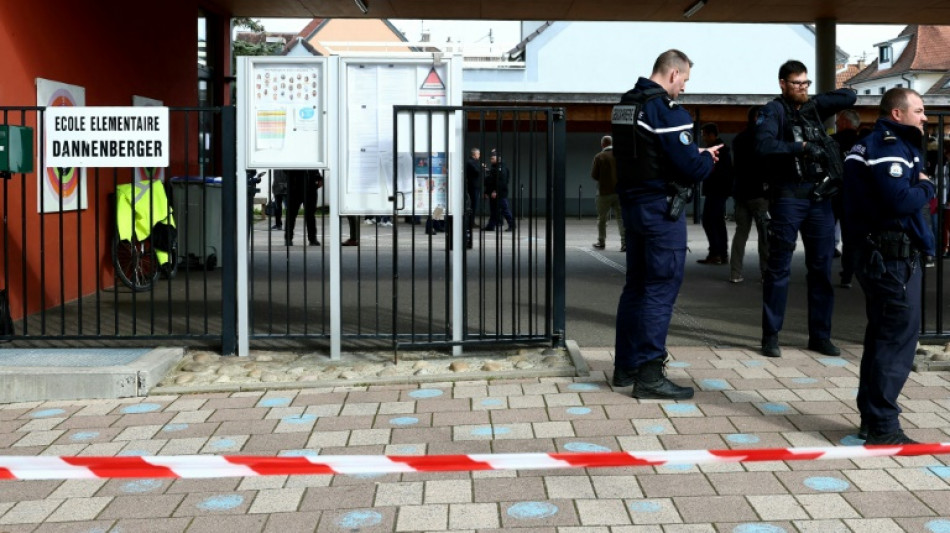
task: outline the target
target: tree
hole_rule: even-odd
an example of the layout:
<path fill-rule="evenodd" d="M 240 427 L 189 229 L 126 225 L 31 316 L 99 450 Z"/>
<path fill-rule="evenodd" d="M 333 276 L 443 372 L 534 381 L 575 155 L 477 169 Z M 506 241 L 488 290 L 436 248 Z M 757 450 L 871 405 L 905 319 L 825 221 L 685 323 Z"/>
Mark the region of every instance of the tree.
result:
<path fill-rule="evenodd" d="M 258 21 L 247 17 L 233 18 L 233 24 L 235 28 L 245 28 L 256 34 L 261 36 L 258 43 L 240 40 L 233 40 L 233 56 L 258 56 L 277 55 L 283 48 L 283 44 L 279 43 L 270 43 L 266 41 L 266 31 L 264 25 Z"/>

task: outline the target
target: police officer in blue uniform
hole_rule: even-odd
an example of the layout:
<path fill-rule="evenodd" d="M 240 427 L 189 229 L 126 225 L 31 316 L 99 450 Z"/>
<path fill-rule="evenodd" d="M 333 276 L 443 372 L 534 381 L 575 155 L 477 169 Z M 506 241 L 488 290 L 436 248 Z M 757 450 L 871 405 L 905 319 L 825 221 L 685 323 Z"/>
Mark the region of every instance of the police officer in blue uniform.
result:
<path fill-rule="evenodd" d="M 807 271 L 807 281 L 809 349 L 830 356 L 840 355 L 840 351 L 831 341 L 831 321 L 834 296 L 831 279 L 831 268 L 834 251 L 834 221 L 830 190 L 821 184 L 829 175 L 829 170 L 841 170 L 841 152 L 828 137 L 822 122 L 837 112 L 852 106 L 857 98 L 853 90 L 841 89 L 809 98 L 807 70 L 801 61 L 789 60 L 779 68 L 779 81 L 783 95 L 763 106 L 758 117 L 755 137 L 757 150 L 770 181 L 769 260 L 763 279 L 762 354 L 769 357 L 781 357 L 777 334 L 782 330 L 788 294 L 791 262 L 799 231 L 804 242 Z M 840 173 L 833 183 L 840 185 Z"/>
<path fill-rule="evenodd" d="M 882 98 L 879 117 L 871 134 L 856 143 L 845 159 L 844 198 L 845 233 L 843 237 L 851 250 L 857 250 L 856 275 L 865 295 L 867 322 L 861 363 L 857 403 L 861 418 L 860 437 L 866 438 L 866 444 L 914 444 L 900 428 L 897 399 L 912 367 L 920 328 L 922 278 L 921 255 L 934 255 L 934 238 L 922 210 L 935 195 L 935 185 L 922 171 L 920 152 L 926 119 L 922 98 L 912 89 L 895 88 L 887 91 Z"/>
<path fill-rule="evenodd" d="M 639 78 L 634 88 L 625 94 L 612 112 L 612 131 L 617 172 L 617 184 L 626 236 L 626 282 L 618 305 L 615 366 L 612 382 L 615 387 L 633 386 L 632 396 L 637 398 L 686 399 L 693 397 L 694 389 L 677 385 L 665 378 L 666 340 L 674 304 L 683 279 L 687 237 L 684 204 L 689 201 L 693 186 L 711 174 L 721 145 L 701 149 L 694 143 L 692 118 L 674 100 L 684 90 L 692 64 L 683 51 L 669 50 L 657 57 L 650 79 Z"/>

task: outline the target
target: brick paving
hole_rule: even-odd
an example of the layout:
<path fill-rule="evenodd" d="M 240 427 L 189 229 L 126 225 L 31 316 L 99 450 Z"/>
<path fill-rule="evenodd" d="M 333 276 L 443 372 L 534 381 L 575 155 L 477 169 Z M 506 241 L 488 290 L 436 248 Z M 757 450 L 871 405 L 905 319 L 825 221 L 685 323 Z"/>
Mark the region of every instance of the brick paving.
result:
<path fill-rule="evenodd" d="M 855 445 L 858 417 L 854 404 L 859 346 L 849 345 L 840 359 L 787 348 L 780 360 L 765 359 L 750 350 L 691 347 L 672 348 L 671 378 L 697 387 L 696 397 L 690 402 L 640 401 L 630 398 L 629 388 L 613 390 L 609 384 L 612 361 L 609 349 L 584 349 L 592 374 L 585 378 L 548 378 L 248 392 L 224 392 L 155 396 L 135 399 L 38 402 L 0 406 L 0 453 L 10 455 L 110 455 L 251 454 L 259 455 L 496 453 Z M 921 531 L 935 533 L 950 532 L 950 467 L 947 456 L 927 456 L 805 462 L 730 463 L 699 466 L 336 476 L 286 476 L 216 479 L 133 479 L 0 482 L 0 532 L 310 532 L 509 531 L 573 533 Z M 950 441 L 950 381 L 942 372 L 913 373 L 902 398 L 904 427 L 913 438 L 929 442 Z"/>

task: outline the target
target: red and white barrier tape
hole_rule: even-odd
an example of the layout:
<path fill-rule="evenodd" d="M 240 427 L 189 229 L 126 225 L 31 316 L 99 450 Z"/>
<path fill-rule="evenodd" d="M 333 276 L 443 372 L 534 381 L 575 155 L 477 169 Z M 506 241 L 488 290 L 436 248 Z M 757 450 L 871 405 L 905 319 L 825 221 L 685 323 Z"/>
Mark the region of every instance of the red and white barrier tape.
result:
<path fill-rule="evenodd" d="M 185 456 L 123 456 L 115 457 L 87 456 L 60 457 L 50 456 L 0 456 L 0 479 L 36 480 L 114 478 L 204 478 L 282 475 L 357 474 L 491 470 L 520 470 L 652 466 L 695 465 L 715 463 L 849 459 L 892 456 L 938 455 L 950 452 L 950 442 L 896 446 L 849 446 L 765 449 L 681 450 L 633 452 L 488 454 L 416 456 L 281 456 L 277 457 L 197 455 Z"/>

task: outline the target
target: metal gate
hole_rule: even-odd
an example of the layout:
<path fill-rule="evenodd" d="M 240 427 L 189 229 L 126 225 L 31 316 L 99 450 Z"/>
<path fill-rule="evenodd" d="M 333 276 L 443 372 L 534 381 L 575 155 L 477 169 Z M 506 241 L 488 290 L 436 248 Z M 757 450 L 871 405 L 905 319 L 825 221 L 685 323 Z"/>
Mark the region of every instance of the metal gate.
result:
<path fill-rule="evenodd" d="M 945 341 L 950 339 L 950 333 L 945 322 L 944 311 L 946 303 L 945 295 L 947 264 L 950 255 L 945 252 L 950 244 L 950 203 L 948 203 L 948 163 L 947 152 L 950 148 L 947 136 L 947 121 L 950 113 L 927 111 L 931 124 L 935 124 L 934 133 L 929 141 L 925 138 L 926 168 L 937 185 L 937 205 L 932 217 L 936 249 L 935 268 L 924 268 L 922 298 L 921 341 Z"/>
<path fill-rule="evenodd" d="M 44 107 L 0 107 L 0 124 L 34 127 L 35 173 L 15 174 L 0 180 L 0 204 L 2 208 L 0 280 L 9 300 L 15 333 L 1 337 L 23 346 L 50 346 L 154 345 L 157 339 L 184 345 L 220 346 L 226 353 L 234 346 L 234 240 L 232 231 L 237 186 L 234 177 L 235 145 L 234 108 L 170 108 L 170 167 L 149 169 L 103 168 L 78 169 L 44 168 Z M 156 271 L 149 238 L 134 246 L 121 244 L 116 231 L 119 222 L 135 225 L 135 209 L 130 210 L 125 221 L 117 215 L 115 193 L 119 187 L 137 182 L 135 201 L 144 201 L 151 207 L 139 213 L 154 221 L 160 217 L 153 210 L 155 195 L 165 195 L 177 221 L 179 253 Z M 138 263 L 127 272 L 115 267 L 137 257 Z M 155 179 L 162 190 L 145 187 Z"/>

